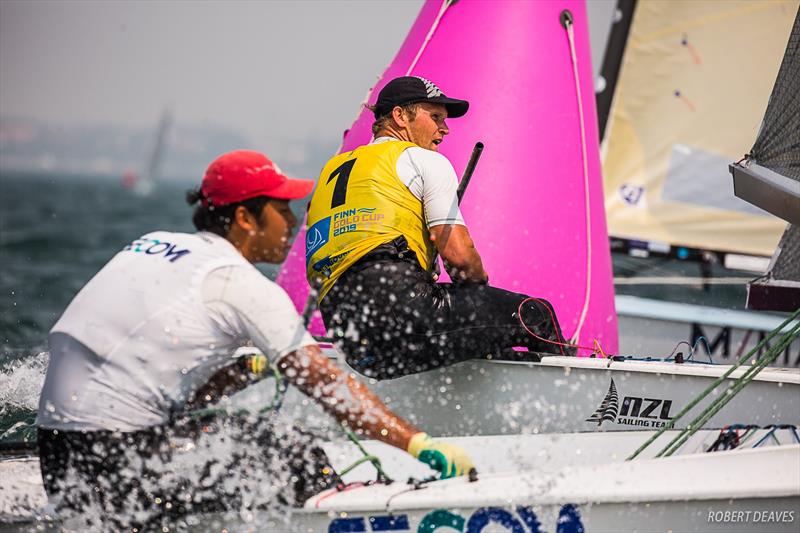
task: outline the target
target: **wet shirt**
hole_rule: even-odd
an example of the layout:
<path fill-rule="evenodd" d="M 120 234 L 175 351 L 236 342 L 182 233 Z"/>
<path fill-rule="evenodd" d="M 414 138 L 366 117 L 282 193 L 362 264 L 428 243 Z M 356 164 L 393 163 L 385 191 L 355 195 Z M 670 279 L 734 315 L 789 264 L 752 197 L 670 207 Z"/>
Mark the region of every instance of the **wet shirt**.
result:
<path fill-rule="evenodd" d="M 307 275 L 312 285 L 320 288 L 320 300 L 328 292 L 340 275 L 372 249 L 399 236 L 404 236 L 423 268 L 429 269 L 434 249 L 429 238 L 428 228 L 443 224 L 463 224 L 456 193 L 458 185 L 455 170 L 443 155 L 391 137 L 381 137 L 370 144 L 332 158 L 323 170 L 309 208 L 306 244 Z"/>
<path fill-rule="evenodd" d="M 171 415 L 181 410 L 187 399 L 220 368 L 230 363 L 233 353 L 239 346 L 254 345 L 273 361 L 303 346 L 314 344 L 287 294 L 250 264 L 226 239 L 207 232 L 193 234 L 152 232 L 125 246 L 75 297 L 50 333 L 50 361 L 40 401 L 38 425 L 50 429 L 132 431 L 168 422 Z"/>

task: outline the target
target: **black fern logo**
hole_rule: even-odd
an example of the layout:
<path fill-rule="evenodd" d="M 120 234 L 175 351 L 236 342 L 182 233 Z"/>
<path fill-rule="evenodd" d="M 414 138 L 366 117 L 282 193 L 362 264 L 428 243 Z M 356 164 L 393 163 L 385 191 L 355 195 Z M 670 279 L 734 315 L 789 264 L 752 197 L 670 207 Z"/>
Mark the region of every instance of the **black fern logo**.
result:
<path fill-rule="evenodd" d="M 612 377 L 609 389 L 604 399 L 596 411 L 585 421 L 590 422 L 596 422 L 599 427 L 603 421 L 615 422 L 618 413 L 619 405 L 618 394 Z"/>

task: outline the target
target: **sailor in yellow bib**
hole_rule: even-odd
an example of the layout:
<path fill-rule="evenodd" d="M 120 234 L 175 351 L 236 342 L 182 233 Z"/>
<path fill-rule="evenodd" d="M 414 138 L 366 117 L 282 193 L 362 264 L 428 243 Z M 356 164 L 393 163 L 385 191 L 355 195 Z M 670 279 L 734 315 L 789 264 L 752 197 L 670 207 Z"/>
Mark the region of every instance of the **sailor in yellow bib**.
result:
<path fill-rule="evenodd" d="M 538 351 L 559 351 L 559 346 L 534 340 L 519 322 L 518 309 L 522 306 L 525 321 L 540 339 L 562 340 L 553 309 L 545 300 L 523 302 L 529 297 L 488 286 L 488 277 L 457 205 L 458 179 L 450 162 L 437 148 L 449 131 L 445 120 L 466 114 L 469 103 L 446 97 L 436 85 L 424 78 L 409 76 L 390 81 L 380 92 L 374 110 L 373 142 L 332 158 L 323 169 L 309 207 L 306 255 L 308 281 L 318 291 L 320 311 L 326 326 L 354 369 L 376 379 L 396 377 L 491 354 L 497 358 L 519 345 Z M 454 283 L 437 283 L 432 271 L 434 252 L 440 255 Z"/>
<path fill-rule="evenodd" d="M 376 247 L 403 236 L 424 270 L 430 270 L 434 249 L 431 243 L 422 202 L 413 195 L 398 175 L 396 168 L 398 159 L 409 148 L 417 146 L 409 142 L 396 141 L 365 145 L 331 159 L 322 170 L 320 180 L 309 208 L 306 257 L 307 261 L 307 275 L 312 285 L 318 287 L 320 299 L 324 298 L 341 274 Z"/>

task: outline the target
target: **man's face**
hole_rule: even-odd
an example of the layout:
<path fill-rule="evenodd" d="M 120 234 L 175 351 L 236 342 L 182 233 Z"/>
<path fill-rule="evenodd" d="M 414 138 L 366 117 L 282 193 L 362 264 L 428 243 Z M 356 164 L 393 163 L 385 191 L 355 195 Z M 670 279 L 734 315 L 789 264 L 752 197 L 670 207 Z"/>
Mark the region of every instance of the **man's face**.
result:
<path fill-rule="evenodd" d="M 262 210 L 257 229 L 252 232 L 249 244 L 250 252 L 254 258 L 253 262 L 280 263 L 284 261 L 290 248 L 290 240 L 292 229 L 297 225 L 297 220 L 289 206 L 289 202 L 285 200 L 271 199 L 266 204 Z"/>
<path fill-rule="evenodd" d="M 441 104 L 421 103 L 417 107 L 415 118 L 408 123 L 407 127 L 409 135 L 410 141 L 423 148 L 438 152 L 438 146 L 449 132 L 448 128 L 445 121 L 447 117 L 447 111 L 445 106 Z"/>

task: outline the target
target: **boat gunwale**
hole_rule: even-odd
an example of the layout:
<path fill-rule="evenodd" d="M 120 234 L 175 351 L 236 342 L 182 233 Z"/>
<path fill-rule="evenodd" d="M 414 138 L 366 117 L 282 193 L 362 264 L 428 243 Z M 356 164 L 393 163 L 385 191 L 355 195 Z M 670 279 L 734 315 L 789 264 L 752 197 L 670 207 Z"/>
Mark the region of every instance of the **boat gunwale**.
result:
<path fill-rule="evenodd" d="M 791 474 L 800 468 L 800 443 L 773 447 L 690 454 L 670 457 L 579 467 L 567 467 L 558 471 L 541 477 L 534 473 L 522 474 L 496 474 L 483 479 L 514 493 L 514 498 L 491 496 L 491 489 L 485 486 L 461 496 L 454 489 L 460 484 L 469 482 L 462 478 L 439 481 L 436 486 L 428 486 L 442 491 L 445 496 L 432 505 L 424 500 L 431 500 L 429 490 L 409 490 L 408 485 L 384 486 L 371 485 L 348 490 L 350 502 L 345 503 L 334 497 L 336 489 L 323 492 L 307 501 L 301 513 L 355 512 L 362 513 L 425 510 L 436 508 L 508 507 L 520 505 L 547 506 L 569 503 L 581 505 L 636 504 L 747 499 L 800 498 L 800 486 Z M 729 469 L 719 480 L 704 478 L 711 487 L 701 494 L 687 492 L 686 479 L 676 479 L 672 491 L 664 491 L 664 478 L 657 474 L 667 472 L 674 473 L 680 465 L 688 463 L 684 470 L 702 477 L 706 470 L 695 467 L 699 461 L 716 463 L 745 460 L 753 468 L 763 468 L 765 460 L 779 463 L 781 467 L 768 483 L 755 484 L 750 471 Z M 353 500 L 352 495 L 368 487 L 372 494 Z M 524 490 L 515 490 L 512 484 L 515 478 Z M 636 473 L 641 471 L 643 476 L 631 482 Z M 370 498 L 378 490 L 380 494 Z"/>

